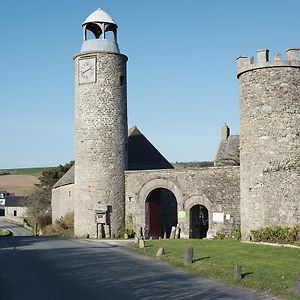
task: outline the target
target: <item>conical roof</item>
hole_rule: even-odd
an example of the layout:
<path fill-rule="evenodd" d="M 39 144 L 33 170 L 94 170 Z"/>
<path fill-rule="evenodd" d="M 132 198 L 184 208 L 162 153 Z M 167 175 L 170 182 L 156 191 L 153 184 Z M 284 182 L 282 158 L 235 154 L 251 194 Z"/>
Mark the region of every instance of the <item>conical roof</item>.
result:
<path fill-rule="evenodd" d="M 86 20 L 84 21 L 82 25 L 84 25 L 90 23 L 106 23 L 113 24 L 117 26 L 117 25 L 114 21 L 110 16 L 110 15 L 105 12 L 105 11 L 100 8 L 99 8 L 96 10 L 88 16 Z"/>

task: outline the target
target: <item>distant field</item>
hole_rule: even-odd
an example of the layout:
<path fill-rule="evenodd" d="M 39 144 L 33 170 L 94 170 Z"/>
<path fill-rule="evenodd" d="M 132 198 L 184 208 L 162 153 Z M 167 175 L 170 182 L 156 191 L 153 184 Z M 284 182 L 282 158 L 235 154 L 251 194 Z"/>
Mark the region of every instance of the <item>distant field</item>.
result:
<path fill-rule="evenodd" d="M 1 175 L 0 178 L 0 190 L 3 191 L 7 191 L 11 193 L 14 193 L 18 196 L 25 196 L 30 194 L 34 188 L 35 184 L 39 182 L 38 177 L 31 175 Z"/>
<path fill-rule="evenodd" d="M 42 172 L 51 169 L 51 167 L 41 167 L 37 168 L 26 168 L 4 169 L 0 169 L 0 191 L 7 191 L 11 193 L 15 193 L 18 196 L 24 196 L 28 195 L 34 190 L 35 184 L 39 182 L 39 178 Z"/>
<path fill-rule="evenodd" d="M 38 177 L 41 173 L 43 171 L 49 170 L 53 168 L 51 167 L 40 167 L 36 168 L 24 168 L 6 169 L 1 169 L 0 171 L 0 175 L 1 173 L 4 174 L 8 173 L 11 175 L 29 175 L 36 176 Z"/>

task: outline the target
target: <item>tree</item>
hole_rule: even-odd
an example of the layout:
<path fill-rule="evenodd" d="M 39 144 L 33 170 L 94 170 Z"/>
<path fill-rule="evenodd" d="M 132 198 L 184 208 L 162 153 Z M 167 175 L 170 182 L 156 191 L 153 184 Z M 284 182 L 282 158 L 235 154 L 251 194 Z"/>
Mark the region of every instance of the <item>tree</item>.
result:
<path fill-rule="evenodd" d="M 33 226 L 37 227 L 38 224 L 41 228 L 52 222 L 51 221 L 51 192 L 53 185 L 74 165 L 74 161 L 70 162 L 50 169 L 42 172 L 39 178 L 39 183 L 35 184 L 35 189 L 27 198 L 28 215 L 29 223 Z"/>

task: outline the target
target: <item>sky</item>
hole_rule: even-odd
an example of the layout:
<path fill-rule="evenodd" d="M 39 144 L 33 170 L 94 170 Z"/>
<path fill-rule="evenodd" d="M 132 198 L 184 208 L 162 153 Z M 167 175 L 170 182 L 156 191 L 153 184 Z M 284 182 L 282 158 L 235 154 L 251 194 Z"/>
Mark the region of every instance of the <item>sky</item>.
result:
<path fill-rule="evenodd" d="M 170 162 L 195 161 L 214 161 L 220 137 L 220 130 L 225 122 L 229 125 L 232 134 L 239 134 L 239 89 L 236 74 L 236 59 L 239 55 L 256 56 L 256 50 L 269 48 L 271 60 L 275 52 L 285 52 L 288 48 L 300 46 L 299 36 L 300 1 L 296 0 L 254 0 L 250 1 L 232 0 L 187 0 L 183 1 L 177 0 L 52 0 L 20 0 L 16 1 L 0 1 L 0 53 L 1 57 L 0 86 L 1 119 L 0 128 L 1 139 L 0 158 L 0 168 L 17 168 L 54 166 L 74 160 L 74 67 L 73 56 L 79 52 L 82 42 L 82 23 L 90 13 L 99 7 L 106 11 L 118 25 L 118 42 L 121 52 L 128 56 L 128 127 L 136 125 L 140 130 Z"/>

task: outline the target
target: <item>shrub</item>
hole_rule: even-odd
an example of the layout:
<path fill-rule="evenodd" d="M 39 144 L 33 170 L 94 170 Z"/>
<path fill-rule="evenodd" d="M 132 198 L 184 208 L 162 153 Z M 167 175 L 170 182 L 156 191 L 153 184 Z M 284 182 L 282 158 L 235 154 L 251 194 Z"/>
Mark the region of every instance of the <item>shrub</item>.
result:
<path fill-rule="evenodd" d="M 48 235 L 53 235 L 66 237 L 70 237 L 74 236 L 74 213 L 67 213 L 66 215 L 58 220 L 55 221 L 55 223 L 47 226 L 43 229 L 43 234 Z"/>
<path fill-rule="evenodd" d="M 224 228 L 218 231 L 215 235 L 213 239 L 218 240 L 230 239 L 231 240 L 240 240 L 241 238 L 241 232 L 240 227 L 237 227 L 229 231 Z"/>
<path fill-rule="evenodd" d="M 296 225 L 292 227 L 284 227 L 278 226 L 261 228 L 257 230 L 252 230 L 251 233 L 252 240 L 258 242 L 282 243 L 289 244 L 299 244 L 300 240 L 300 225 Z"/>
<path fill-rule="evenodd" d="M 124 228 L 124 227 L 120 229 L 119 232 L 119 236 L 122 238 L 124 238 L 124 235 L 127 234 L 128 236 L 128 238 L 133 238 L 135 234 L 135 231 L 133 229 L 129 228 Z"/>

